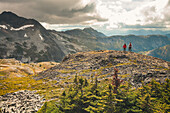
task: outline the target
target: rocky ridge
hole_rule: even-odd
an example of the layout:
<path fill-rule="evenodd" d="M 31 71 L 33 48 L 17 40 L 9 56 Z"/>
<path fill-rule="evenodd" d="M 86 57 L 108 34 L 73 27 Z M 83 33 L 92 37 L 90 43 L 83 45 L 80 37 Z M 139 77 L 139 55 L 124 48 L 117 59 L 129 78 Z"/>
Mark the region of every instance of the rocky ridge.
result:
<path fill-rule="evenodd" d="M 160 82 L 164 82 L 165 78 L 169 78 L 170 72 L 169 67 L 170 63 L 166 61 L 154 57 L 138 54 L 139 53 L 108 50 L 99 50 L 101 51 L 79 52 L 81 53 L 67 55 L 63 60 L 61 64 L 51 68 L 39 74 L 40 75 L 34 79 L 50 78 L 51 79 L 60 81 L 60 77 L 63 76 L 68 77 L 72 77 L 77 74 L 81 75 L 82 76 L 86 76 L 89 80 L 91 75 L 97 74 L 98 76 L 99 81 L 110 77 L 112 76 L 110 75 L 114 73 L 114 68 L 120 69 L 118 74 L 120 78 L 121 79 L 126 81 L 129 80 L 134 87 L 140 87 L 142 83 L 140 82 L 144 81 L 146 83 L 150 82 L 151 79 L 154 79 Z"/>
<path fill-rule="evenodd" d="M 6 112 L 11 113 L 30 113 L 37 112 L 39 108 L 40 109 L 43 104 L 44 100 L 43 101 L 42 97 L 37 94 L 34 94 L 37 92 L 35 91 L 21 90 L 23 91 L 20 91 L 12 93 L 8 93 L 4 95 L 0 96 L 0 104 L 1 112 L 8 113 Z"/>

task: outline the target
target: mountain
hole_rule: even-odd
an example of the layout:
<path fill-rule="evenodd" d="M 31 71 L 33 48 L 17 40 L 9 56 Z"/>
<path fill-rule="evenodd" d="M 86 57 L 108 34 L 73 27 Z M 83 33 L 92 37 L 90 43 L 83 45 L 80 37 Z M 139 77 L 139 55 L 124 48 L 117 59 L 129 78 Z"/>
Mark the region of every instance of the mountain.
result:
<path fill-rule="evenodd" d="M 155 57 L 160 58 L 167 61 L 170 61 L 170 45 L 167 45 L 162 47 L 149 51 L 147 54 L 147 55 Z"/>
<path fill-rule="evenodd" d="M 166 34 L 167 37 L 170 38 L 170 34 Z"/>
<path fill-rule="evenodd" d="M 0 58 L 14 58 L 23 62 L 31 62 L 50 61 L 61 61 L 61 60 L 65 55 L 61 49 L 56 42 L 57 41 L 54 36 L 53 36 L 37 21 L 33 19 L 28 19 L 21 17 L 20 17 L 15 14 L 11 12 L 3 12 L 0 16 L 0 54 Z"/>
<path fill-rule="evenodd" d="M 84 28 L 83 30 L 79 29 L 75 29 L 62 32 L 60 32 L 60 35 L 63 34 L 66 36 L 66 35 L 69 36 L 74 37 L 74 39 L 78 40 L 78 42 L 82 45 L 86 47 L 90 50 L 98 50 L 105 49 L 102 45 L 102 43 L 98 41 L 99 38 L 103 38 L 106 36 L 102 33 L 97 31 L 92 28 Z"/>
<path fill-rule="evenodd" d="M 99 31 L 92 29 L 94 28 L 88 27 L 90 28 L 84 28 L 83 30 L 79 29 L 68 30 L 68 31 L 63 32 L 63 33 L 73 36 L 81 38 L 87 38 L 85 39 L 89 38 L 87 39 L 93 39 L 105 37 L 107 36 L 103 34 L 104 33 L 98 32 Z"/>
<path fill-rule="evenodd" d="M 90 28 L 84 28 L 83 31 L 91 35 L 91 36 L 98 37 L 103 38 L 101 37 L 106 37 L 106 35 L 100 32 L 97 32 L 99 31 L 92 29 L 94 28 L 88 27 Z"/>
<path fill-rule="evenodd" d="M 23 62 L 31 62 L 52 61 L 61 61 L 64 56 L 71 53 L 74 53 L 83 51 L 96 50 L 98 44 L 99 45 L 101 44 L 100 43 L 96 41 L 97 37 L 105 37 L 105 35 L 91 28 L 86 28 L 82 30 L 78 29 L 68 31 L 64 32 L 59 32 L 52 30 L 47 30 L 37 21 L 33 19 L 27 19 L 23 17 L 18 16 L 15 14 L 11 12 L 3 12 L 0 16 L 0 49 L 1 51 L 0 58 L 14 58 Z"/>
<path fill-rule="evenodd" d="M 56 42 L 59 46 L 61 48 L 65 55 L 72 53 L 74 53 L 82 51 L 86 51 L 90 50 L 87 46 L 83 45 L 80 39 L 76 37 L 72 36 L 59 32 L 58 32 L 54 30 L 48 30 L 49 33 L 54 36 L 57 41 Z"/>
<path fill-rule="evenodd" d="M 168 71 L 169 66 L 169 62 L 153 57 L 140 54 L 132 52 L 126 52 L 110 50 L 98 50 L 100 51 L 80 52 L 75 54 L 69 55 L 66 56 L 60 64 L 41 73 L 37 76 L 34 78 L 37 80 L 45 78 L 47 78 L 55 80 L 60 81 L 61 77 L 70 76 L 68 77 L 72 77 L 77 74 L 76 73 L 89 79 L 90 79 L 90 75 L 98 74 L 99 81 L 101 81 L 112 76 L 110 75 L 114 73 L 113 72 L 114 68 L 115 68 L 119 69 L 119 73 L 118 73 L 121 79 L 125 81 L 130 80 L 132 85 L 135 87 L 138 87 L 142 85 L 141 81 L 143 81 L 147 83 L 153 78 L 163 83 L 164 79 L 164 78 L 168 77 L 169 72 Z"/>

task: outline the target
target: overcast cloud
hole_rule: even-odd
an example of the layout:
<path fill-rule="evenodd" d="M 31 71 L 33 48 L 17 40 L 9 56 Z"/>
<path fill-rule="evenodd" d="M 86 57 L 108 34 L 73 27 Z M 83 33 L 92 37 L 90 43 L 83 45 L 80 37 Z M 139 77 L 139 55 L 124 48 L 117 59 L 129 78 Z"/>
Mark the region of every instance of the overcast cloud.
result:
<path fill-rule="evenodd" d="M 33 18 L 41 22 L 46 28 L 51 29 L 62 30 L 74 28 L 81 28 L 89 26 L 93 27 L 108 34 L 112 31 L 117 31 L 115 32 L 121 31 L 121 32 L 129 30 L 142 30 L 140 29 L 149 30 L 170 30 L 170 0 L 0 0 L 0 13 L 4 11 L 11 11 L 17 14 L 17 15 L 29 18 Z"/>

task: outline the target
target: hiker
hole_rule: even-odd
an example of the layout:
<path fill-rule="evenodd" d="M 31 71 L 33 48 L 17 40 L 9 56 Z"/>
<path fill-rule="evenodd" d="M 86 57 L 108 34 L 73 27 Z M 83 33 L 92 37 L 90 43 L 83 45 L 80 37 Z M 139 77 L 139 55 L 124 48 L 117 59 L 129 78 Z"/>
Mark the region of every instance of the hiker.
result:
<path fill-rule="evenodd" d="M 131 51 L 132 47 L 132 45 L 130 41 L 129 47 L 129 51 Z"/>
<path fill-rule="evenodd" d="M 124 51 L 126 51 L 127 45 L 126 47 L 126 42 L 123 46 Z"/>

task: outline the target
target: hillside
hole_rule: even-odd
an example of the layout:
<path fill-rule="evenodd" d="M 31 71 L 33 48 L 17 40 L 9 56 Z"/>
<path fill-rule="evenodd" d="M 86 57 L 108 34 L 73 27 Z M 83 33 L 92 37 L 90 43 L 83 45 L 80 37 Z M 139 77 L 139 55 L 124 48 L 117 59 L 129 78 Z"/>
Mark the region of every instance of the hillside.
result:
<path fill-rule="evenodd" d="M 168 91 L 164 90 L 169 82 L 169 77 L 170 73 L 169 68 L 170 63 L 166 61 L 153 57 L 139 54 L 132 52 L 126 52 L 110 50 L 101 50 L 99 51 L 79 52 L 79 53 L 67 55 L 60 64 L 52 63 L 54 62 L 24 64 L 20 62 L 13 59 L 1 60 L 0 81 L 1 96 L 0 97 L 0 108 L 4 111 L 13 112 L 11 111 L 28 112 L 38 112 L 42 113 L 49 112 L 69 112 L 77 110 L 79 111 L 83 111 L 86 113 L 97 111 L 107 111 L 109 106 L 106 101 L 114 102 L 112 106 L 116 108 L 111 110 L 113 111 L 122 112 L 130 110 L 147 111 L 142 107 L 138 107 L 138 105 L 144 106 L 144 103 L 140 103 L 143 98 L 144 100 L 146 96 L 139 95 L 144 91 L 149 91 L 153 93 L 153 96 L 150 92 L 145 95 L 150 95 L 158 100 L 151 103 L 150 104 L 154 105 L 154 110 L 165 111 L 168 105 L 166 101 L 169 90 Z M 112 87 L 114 70 L 116 68 L 119 70 L 117 74 L 118 74 L 118 80 L 122 81 L 122 85 L 118 89 L 117 95 L 113 93 L 114 87 L 113 85 Z M 164 100 L 158 96 L 154 96 L 156 92 L 160 91 L 165 93 L 162 93 Z M 163 102 L 165 107 L 155 106 L 158 105 L 163 105 L 157 102 Z M 151 88 L 150 84 L 154 85 L 156 86 Z M 136 101 L 136 97 L 140 97 L 138 101 Z M 107 100 L 108 96 L 113 99 Z M 156 81 L 152 81 L 153 78 Z M 133 99 L 133 102 L 129 101 Z M 101 104 L 95 104 L 99 102 Z M 65 107 L 64 103 L 67 103 Z M 129 98 L 130 100 L 125 99 Z M 39 71 L 43 71 L 39 73 Z M 155 90 L 155 88 L 159 90 Z"/>
<path fill-rule="evenodd" d="M 60 77 L 63 76 L 67 77 L 67 76 L 71 77 L 75 75 L 76 73 L 80 75 L 85 76 L 89 79 L 90 79 L 90 75 L 97 74 L 101 80 L 105 79 L 112 76 L 110 75 L 113 74 L 114 67 L 115 68 L 119 69 L 119 74 L 122 80 L 126 80 L 130 79 L 130 80 L 134 87 L 138 87 L 141 86 L 141 81 L 143 81 L 147 83 L 153 78 L 154 78 L 158 81 L 163 82 L 165 78 L 169 78 L 169 62 L 153 57 L 139 54 L 138 53 L 130 52 L 125 52 L 125 53 L 121 51 L 107 50 L 103 51 L 102 50 L 98 51 L 82 52 L 79 53 L 66 56 L 63 60 L 62 63 L 39 74 L 40 75 L 39 77 L 35 77 L 35 79 L 41 79 L 45 77 L 51 79 L 60 81 Z"/>
<path fill-rule="evenodd" d="M 170 61 L 170 45 L 168 45 L 161 47 L 150 51 L 145 55 L 147 55 L 155 57 L 160 58 L 167 61 Z"/>

